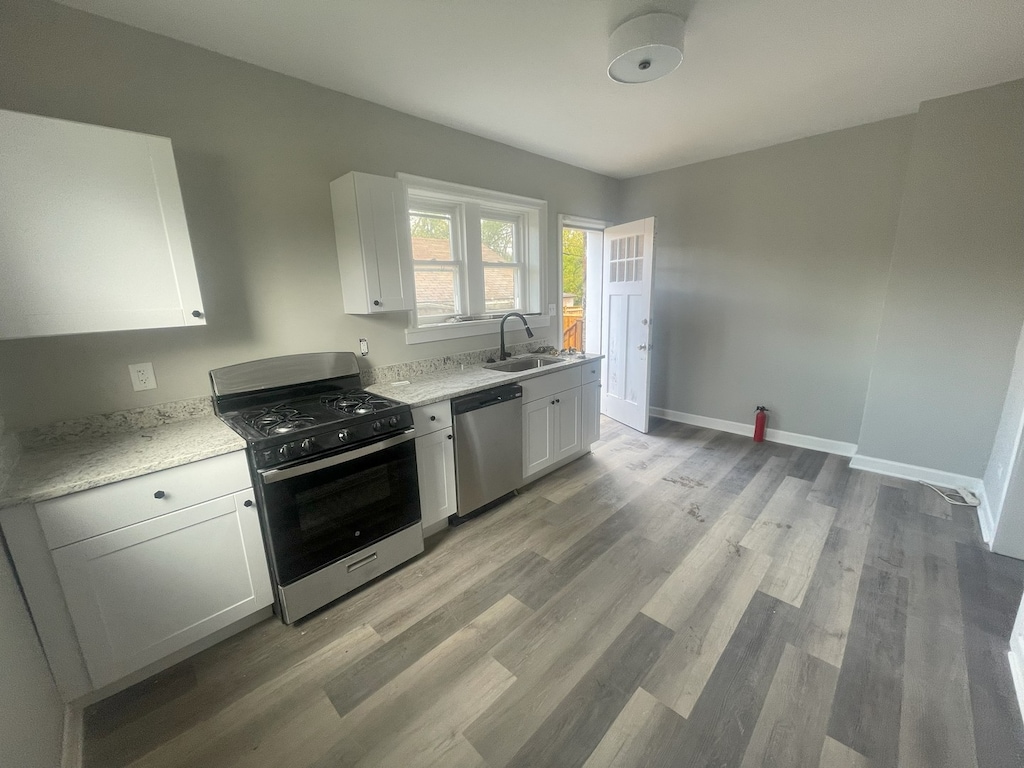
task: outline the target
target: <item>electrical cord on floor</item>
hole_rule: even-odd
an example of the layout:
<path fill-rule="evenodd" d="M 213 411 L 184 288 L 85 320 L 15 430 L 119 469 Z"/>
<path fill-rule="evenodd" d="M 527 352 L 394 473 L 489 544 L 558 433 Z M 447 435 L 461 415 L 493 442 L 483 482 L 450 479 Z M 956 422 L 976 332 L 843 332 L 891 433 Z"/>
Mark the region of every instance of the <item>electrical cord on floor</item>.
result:
<path fill-rule="evenodd" d="M 977 497 L 967 489 L 945 490 L 923 481 L 918 481 L 923 485 L 931 489 L 937 493 L 951 505 L 977 507 L 980 503 Z"/>

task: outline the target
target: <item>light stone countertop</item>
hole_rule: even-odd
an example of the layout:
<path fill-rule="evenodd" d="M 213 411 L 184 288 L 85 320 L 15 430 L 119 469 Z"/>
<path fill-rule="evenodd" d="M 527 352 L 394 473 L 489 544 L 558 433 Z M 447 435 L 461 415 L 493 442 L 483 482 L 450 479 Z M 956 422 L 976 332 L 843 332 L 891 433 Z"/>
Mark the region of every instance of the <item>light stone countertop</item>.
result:
<path fill-rule="evenodd" d="M 145 409 L 85 419 L 72 424 L 84 428 L 81 435 L 63 425 L 61 434 L 44 435 L 44 439 L 23 448 L 7 482 L 0 491 L 0 509 L 51 499 L 246 448 L 245 440 L 209 411 L 209 398 L 198 398 L 194 401 L 165 404 Z M 449 399 L 499 385 L 528 379 L 602 359 L 603 355 L 585 355 L 537 369 L 512 373 L 489 370 L 478 365 L 428 374 L 419 374 L 409 383 L 394 382 L 369 385 L 367 390 L 415 407 Z M 153 425 L 146 423 L 144 419 L 171 420 Z M 82 436 L 86 431 L 96 436 Z"/>
<path fill-rule="evenodd" d="M 590 354 L 567 359 L 563 362 L 525 371 L 509 373 L 487 369 L 480 366 L 466 366 L 464 370 L 450 370 L 419 376 L 407 383 L 394 382 L 370 385 L 367 390 L 376 394 L 402 402 L 416 407 L 461 396 L 503 384 L 517 382 L 602 359 L 603 355 Z"/>
<path fill-rule="evenodd" d="M 0 496 L 0 509 L 26 503 L 32 503 L 54 498 L 246 448 L 245 441 L 213 414 L 89 438 L 81 438 L 23 449 L 20 458 Z"/>

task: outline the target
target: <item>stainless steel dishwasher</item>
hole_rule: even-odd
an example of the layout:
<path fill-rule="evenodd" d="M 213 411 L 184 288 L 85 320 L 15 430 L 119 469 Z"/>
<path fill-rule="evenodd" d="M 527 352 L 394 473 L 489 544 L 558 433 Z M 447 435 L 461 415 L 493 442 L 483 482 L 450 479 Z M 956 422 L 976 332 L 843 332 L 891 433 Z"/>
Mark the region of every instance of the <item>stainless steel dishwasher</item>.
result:
<path fill-rule="evenodd" d="M 522 435 L 522 387 L 517 384 L 509 384 L 486 390 L 452 400 L 456 460 L 457 498 L 457 518 L 462 518 L 507 495 L 523 484 Z"/>

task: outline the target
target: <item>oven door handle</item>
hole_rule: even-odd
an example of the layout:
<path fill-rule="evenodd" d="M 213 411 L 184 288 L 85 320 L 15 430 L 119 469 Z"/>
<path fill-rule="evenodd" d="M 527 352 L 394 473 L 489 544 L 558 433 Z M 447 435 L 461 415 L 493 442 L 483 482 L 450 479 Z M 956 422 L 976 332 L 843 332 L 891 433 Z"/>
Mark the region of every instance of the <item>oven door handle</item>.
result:
<path fill-rule="evenodd" d="M 399 435 L 359 448 L 314 461 L 282 469 L 268 470 L 263 470 L 259 472 L 263 484 L 271 484 L 346 463 L 369 455 L 375 452 L 398 445 L 414 438 L 414 429 L 409 429 Z"/>

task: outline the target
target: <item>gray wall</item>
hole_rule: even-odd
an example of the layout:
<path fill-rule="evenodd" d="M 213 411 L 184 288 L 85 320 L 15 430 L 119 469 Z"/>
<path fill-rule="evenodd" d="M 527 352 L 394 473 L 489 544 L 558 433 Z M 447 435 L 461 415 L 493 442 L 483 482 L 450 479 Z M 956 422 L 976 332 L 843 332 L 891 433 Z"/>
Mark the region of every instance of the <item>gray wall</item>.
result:
<path fill-rule="evenodd" d="M 914 118 L 909 116 L 827 134 L 626 181 L 624 197 L 627 218 L 657 216 L 652 405 L 672 410 L 752 424 L 755 405 L 771 407 L 770 427 L 849 443 L 857 440 L 882 303 Z"/>
<path fill-rule="evenodd" d="M 0 342 L 0 378 L 9 426 L 22 428 L 71 417 L 208 394 L 207 371 L 212 367 L 270 355 L 329 349 L 356 349 L 359 336 L 369 338 L 373 366 L 498 345 L 497 334 L 441 343 L 405 345 L 406 314 L 368 319 L 343 314 L 329 192 L 330 181 L 352 169 L 391 176 L 399 171 L 544 199 L 549 203 L 549 243 L 554 249 L 558 212 L 605 219 L 616 218 L 620 187 L 618 181 L 421 120 L 181 43 L 48 2 L 6 0 L 0 8 L 0 107 L 168 136 L 173 142 L 209 324 L 204 328 L 154 330 Z M 159 389 L 138 394 L 130 390 L 128 363 L 153 361 Z M 548 280 L 550 295 L 557 292 L 557 267 L 553 259 Z M 519 330 L 509 340 L 526 340 Z M 538 341 L 556 331 L 538 332 Z"/>
<path fill-rule="evenodd" d="M 55 768 L 59 765 L 63 727 L 63 705 L 51 676 L 5 550 L 0 549 L 0 768 Z"/>
<path fill-rule="evenodd" d="M 0 535 L 0 768 L 55 768 L 59 765 L 63 730 L 63 705 L 52 678 L 24 601 L 4 544 Z M 0 455 L 0 490 L 7 479 L 7 465 Z M 0 417 L 0 454 L 7 441 L 3 419 Z"/>
<path fill-rule="evenodd" d="M 893 254 L 891 275 L 859 440 L 859 454 L 976 477 L 982 476 L 991 451 L 1008 386 L 1024 310 L 1024 80 L 923 103 L 917 118 Z"/>

